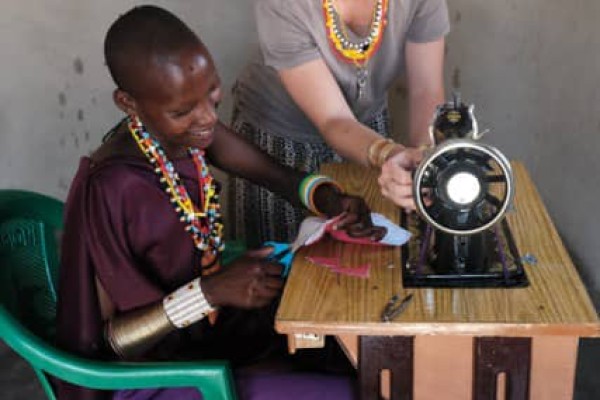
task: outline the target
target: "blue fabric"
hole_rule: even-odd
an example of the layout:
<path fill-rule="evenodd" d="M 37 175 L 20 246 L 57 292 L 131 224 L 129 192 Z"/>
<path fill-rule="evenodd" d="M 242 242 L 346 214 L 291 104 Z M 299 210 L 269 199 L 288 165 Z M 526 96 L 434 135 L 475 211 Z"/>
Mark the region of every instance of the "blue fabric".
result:
<path fill-rule="evenodd" d="M 381 214 L 372 212 L 371 217 L 373 225 L 378 226 L 385 227 L 387 230 L 386 235 L 382 238 L 381 243 L 394 246 L 400 246 L 406 243 L 410 239 L 411 233 L 392 222 L 388 218 Z"/>

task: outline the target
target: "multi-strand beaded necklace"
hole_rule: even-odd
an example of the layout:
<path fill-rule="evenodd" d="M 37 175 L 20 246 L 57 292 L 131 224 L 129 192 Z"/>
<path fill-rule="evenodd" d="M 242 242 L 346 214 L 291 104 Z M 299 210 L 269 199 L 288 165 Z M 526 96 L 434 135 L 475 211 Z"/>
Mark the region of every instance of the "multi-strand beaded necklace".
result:
<path fill-rule="evenodd" d="M 368 77 L 367 64 L 370 59 L 376 52 L 380 46 L 387 21 L 388 0 L 377 0 L 374 9 L 369 33 L 366 38 L 357 43 L 351 41 L 348 37 L 345 25 L 335 7 L 334 0 L 323 0 L 323 7 L 327 36 L 334 52 L 338 57 L 347 62 L 352 63 L 357 67 L 357 99 L 364 97 Z"/>
<path fill-rule="evenodd" d="M 189 153 L 196 167 L 200 190 L 199 209 L 195 206 L 172 163 L 167 157 L 160 143 L 147 132 L 139 118 L 130 116 L 127 121 L 130 132 L 134 139 L 153 167 L 170 198 L 172 204 L 181 221 L 185 224 L 185 230 L 191 234 L 195 248 L 207 256 L 213 256 L 208 259 L 216 260 L 218 253 L 224 249 L 223 234 L 223 227 L 220 210 L 219 197 L 214 179 L 204 159 L 204 152 L 196 148 L 187 148 Z M 200 268 L 209 266 L 204 265 Z"/>

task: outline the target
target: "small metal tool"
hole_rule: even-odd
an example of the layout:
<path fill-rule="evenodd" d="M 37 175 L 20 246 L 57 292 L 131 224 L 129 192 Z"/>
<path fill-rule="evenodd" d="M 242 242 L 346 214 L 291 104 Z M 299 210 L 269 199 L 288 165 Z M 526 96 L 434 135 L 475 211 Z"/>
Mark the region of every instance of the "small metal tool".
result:
<path fill-rule="evenodd" d="M 398 316 L 405 310 L 412 300 L 414 294 L 410 293 L 401 300 L 397 294 L 392 297 L 385 306 L 383 311 L 381 315 L 381 322 L 390 322 Z"/>

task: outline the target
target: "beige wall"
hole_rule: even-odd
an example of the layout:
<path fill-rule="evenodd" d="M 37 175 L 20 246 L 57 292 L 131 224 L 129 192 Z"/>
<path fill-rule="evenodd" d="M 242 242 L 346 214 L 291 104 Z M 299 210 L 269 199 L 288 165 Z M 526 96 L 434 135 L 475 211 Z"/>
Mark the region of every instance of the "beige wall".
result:
<path fill-rule="evenodd" d="M 466 100 L 475 103 L 481 126 L 493 130 L 485 140 L 497 146 L 510 158 L 523 160 L 531 172 L 563 238 L 581 269 L 587 284 L 596 293 L 600 293 L 600 213 L 595 206 L 600 195 L 600 77 L 600 37 L 595 26 L 600 13 L 600 2 L 593 0 L 531 0 L 524 2 L 513 0 L 478 1 L 474 0 L 448 0 L 453 28 L 448 40 L 446 76 L 448 89 L 457 88 Z M 94 148 L 119 115 L 111 100 L 112 86 L 101 59 L 102 40 L 107 27 L 116 16 L 138 2 L 127 0 L 4 0 L 0 17 L 1 80 L 0 105 L 0 187 L 29 188 L 64 198 L 79 156 Z M 213 54 L 226 87 L 230 87 L 237 72 L 257 44 L 250 0 L 173 0 L 152 2 L 166 6 L 180 16 L 202 35 Z M 400 119 L 403 91 L 394 90 L 393 114 Z M 230 99 L 228 90 L 221 116 L 228 119 Z"/>
<path fill-rule="evenodd" d="M 79 157 L 97 146 L 105 132 L 117 122 L 121 115 L 112 102 L 113 84 L 104 65 L 102 50 L 104 35 L 110 24 L 119 14 L 142 2 L 130 0 L 4 0 L 0 14 L 0 48 L 2 52 L 0 106 L 0 187 L 30 188 L 61 198 L 65 197 Z M 199 33 L 211 51 L 221 75 L 225 88 L 229 88 L 244 61 L 256 47 L 256 35 L 252 18 L 252 2 L 244 0 L 189 0 L 185 1 L 151 1 L 143 2 L 161 5 L 173 11 Z M 226 90 L 221 113 L 224 119 L 230 115 L 230 92 Z"/>

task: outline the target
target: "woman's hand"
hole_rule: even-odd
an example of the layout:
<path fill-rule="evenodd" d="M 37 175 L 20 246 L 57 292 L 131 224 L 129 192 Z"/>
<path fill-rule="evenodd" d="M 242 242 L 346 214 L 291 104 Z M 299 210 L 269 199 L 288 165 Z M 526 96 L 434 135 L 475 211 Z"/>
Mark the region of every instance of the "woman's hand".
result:
<path fill-rule="evenodd" d="M 266 261 L 266 257 L 274 250 L 270 247 L 245 252 L 245 255 L 228 265 L 223 267 L 217 272 L 201 279 L 201 287 L 207 301 L 214 307 L 223 306 L 229 306 L 248 309 L 253 308 L 259 308 L 267 305 L 280 294 L 283 286 L 282 271 L 282 266 L 272 262 Z"/>
<path fill-rule="evenodd" d="M 330 218 L 340 216 L 336 224 L 336 229 L 343 230 L 347 232 L 349 236 L 356 237 L 369 237 L 374 241 L 380 241 L 385 235 L 387 230 L 383 227 L 374 226 L 370 216 L 371 212 L 364 200 L 360 197 L 341 193 L 334 185 L 323 184 L 318 187 L 315 192 L 315 206 Z"/>
<path fill-rule="evenodd" d="M 399 150 L 386 160 L 381 169 L 381 174 L 378 180 L 383 195 L 408 212 L 413 211 L 415 207 L 412 190 L 412 174 L 419 164 L 423 157 L 423 151 L 415 148 L 401 148 L 399 145 Z"/>

